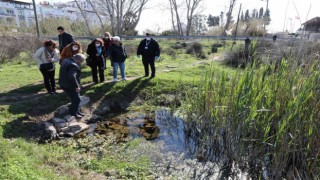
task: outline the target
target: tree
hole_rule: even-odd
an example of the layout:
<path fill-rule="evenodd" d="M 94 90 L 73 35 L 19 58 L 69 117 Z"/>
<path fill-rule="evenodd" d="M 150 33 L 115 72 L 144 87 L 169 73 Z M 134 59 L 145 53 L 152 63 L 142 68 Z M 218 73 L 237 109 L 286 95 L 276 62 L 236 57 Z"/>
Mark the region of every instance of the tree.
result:
<path fill-rule="evenodd" d="M 226 35 L 226 32 L 229 28 L 230 24 L 232 20 L 232 15 L 233 11 L 236 1 L 237 0 L 230 0 L 229 9 L 226 15 L 227 16 L 227 20 L 225 25 L 223 35 Z"/>
<path fill-rule="evenodd" d="M 259 19 L 263 18 L 264 14 L 264 10 L 262 6 L 259 11 Z"/>
<path fill-rule="evenodd" d="M 104 34 L 104 30 L 105 30 L 104 24 L 100 15 L 97 11 L 93 3 L 92 4 L 92 0 L 87 0 L 88 4 L 89 3 L 97 17 L 98 17 L 99 21 L 100 21 L 101 29 L 102 34 Z"/>
<path fill-rule="evenodd" d="M 186 4 L 187 14 L 187 24 L 186 35 L 189 36 L 190 34 L 190 32 L 192 27 L 192 23 L 193 19 L 197 13 L 196 11 L 198 10 L 199 6 L 202 1 L 203 0 L 185 0 Z"/>
<path fill-rule="evenodd" d="M 208 27 L 210 27 L 219 26 L 220 24 L 220 17 L 219 16 L 215 16 L 209 15 L 207 19 L 207 23 Z"/>
<path fill-rule="evenodd" d="M 245 19 L 243 11 L 241 12 L 241 16 L 240 20 L 241 22 L 245 21 Z"/>
<path fill-rule="evenodd" d="M 80 3 L 76 0 L 75 1 L 75 2 L 77 6 L 80 11 L 82 16 L 84 19 L 85 23 L 87 27 L 87 29 L 89 33 L 90 36 L 94 35 L 93 34 L 91 30 L 88 22 L 86 13 L 84 11 L 79 4 Z"/>
<path fill-rule="evenodd" d="M 221 11 L 220 16 L 220 21 L 221 27 L 224 23 L 224 12 Z"/>
<path fill-rule="evenodd" d="M 134 31 L 137 25 L 140 20 L 140 18 L 145 6 L 148 2 L 150 0 L 97 0 L 99 8 L 102 13 L 107 13 L 107 14 L 110 18 L 111 25 L 112 29 L 112 34 L 115 35 L 116 28 L 119 35 L 123 34 L 125 29 L 131 29 L 131 31 L 126 31 L 126 33 L 130 33 Z M 125 22 L 123 21 L 126 20 Z M 132 34 L 127 34 L 130 35 Z"/>
<path fill-rule="evenodd" d="M 194 16 L 192 23 L 192 30 L 194 33 L 195 34 L 200 35 L 204 33 L 208 30 L 207 27 L 207 18 L 208 20 L 207 16 L 203 15 L 198 15 Z"/>
<path fill-rule="evenodd" d="M 173 11 L 175 13 L 176 21 L 178 32 L 180 36 L 183 36 L 183 32 L 182 25 L 180 18 L 179 12 L 178 9 L 179 9 L 178 7 L 177 0 L 169 0 L 171 6 L 169 7 L 171 7 L 171 11 Z"/>
<path fill-rule="evenodd" d="M 268 9 L 265 11 L 264 20 L 267 26 L 268 25 L 269 25 L 271 21 L 270 14 L 270 10 Z"/>
<path fill-rule="evenodd" d="M 245 13 L 245 18 L 244 19 L 245 21 L 249 21 L 250 20 L 250 16 L 248 8 Z"/>

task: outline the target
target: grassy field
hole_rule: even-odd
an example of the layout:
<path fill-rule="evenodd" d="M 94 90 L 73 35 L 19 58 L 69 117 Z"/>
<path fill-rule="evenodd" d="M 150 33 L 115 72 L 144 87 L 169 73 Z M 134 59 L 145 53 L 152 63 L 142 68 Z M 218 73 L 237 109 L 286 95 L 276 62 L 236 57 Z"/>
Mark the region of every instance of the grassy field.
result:
<path fill-rule="evenodd" d="M 123 41 L 130 56 L 126 62 L 127 75 L 132 80 L 118 83 L 102 83 L 83 89 L 82 94 L 90 97 L 93 104 L 112 99 L 123 100 L 131 105 L 137 97 L 143 99 L 142 105 L 129 106 L 129 109 L 151 109 L 159 105 L 159 97 L 164 94 L 170 94 L 182 96 L 182 104 L 179 108 L 185 116 L 190 128 L 188 134 L 193 137 L 197 143 L 198 155 L 212 160 L 212 153 L 219 157 L 219 162 L 224 162 L 224 168 L 231 171 L 232 167 L 236 167 L 250 174 L 251 178 L 258 179 L 269 177 L 271 179 L 292 179 L 298 177 L 304 179 L 318 179 L 320 174 L 319 149 L 319 144 L 317 140 L 320 134 L 319 113 L 319 66 L 316 60 L 308 59 L 309 64 L 301 66 L 294 58 L 282 59 L 279 64 L 252 64 L 244 69 L 233 69 L 216 60 L 226 52 L 230 50 L 230 43 L 224 48 L 220 48 L 217 54 L 210 54 L 212 42 L 206 40 L 202 41 L 206 58 L 200 59 L 192 55 L 185 54 L 185 48 L 172 49 L 176 41 L 160 41 L 162 49 L 161 61 L 157 63 L 157 75 L 156 79 L 140 78 L 144 75 L 141 61 L 134 56 L 138 40 Z M 117 144 L 112 137 L 100 136 L 70 139 L 66 139 L 46 144 L 39 144 L 37 138 L 41 135 L 37 131 L 37 125 L 42 121 L 52 117 L 52 111 L 69 101 L 65 94 L 60 94 L 56 96 L 42 95 L 19 102 L 15 101 L 16 96 L 37 94 L 45 90 L 41 82 L 41 76 L 34 64 L 18 61 L 2 65 L 0 74 L 0 98 L 7 100 L 0 107 L 0 173 L 0 179 L 92 179 L 109 176 L 111 171 L 115 170 L 122 179 L 153 179 L 153 174 L 149 167 L 150 160 L 147 156 L 139 155 L 130 152 L 139 149 L 143 139 L 138 139 L 125 143 Z M 83 84 L 91 83 L 90 69 L 86 67 L 83 71 Z M 106 71 L 107 79 L 111 80 L 111 73 Z M 116 112 L 120 114 L 126 112 Z"/>
<path fill-rule="evenodd" d="M 37 130 L 39 122 L 52 117 L 52 111 L 69 101 L 65 94 L 60 94 L 56 96 L 42 95 L 16 103 L 15 98 L 23 95 L 31 96 L 45 91 L 40 72 L 32 61 L 24 61 L 18 60 L 1 65 L 0 80 L 0 98 L 4 98 L 0 107 L 0 179 L 92 179 L 102 177 L 106 171 L 114 169 L 124 178 L 142 178 L 151 176 L 148 166 L 148 159 L 142 156 L 136 157 L 127 153 L 133 148 L 137 148 L 137 141 L 117 145 L 110 137 L 101 137 L 63 140 L 46 144 L 39 144 L 37 138 L 41 135 Z M 132 81 L 113 83 L 101 83 L 85 89 L 82 94 L 90 97 L 93 102 L 106 98 L 110 98 L 116 95 L 122 94 L 126 96 L 134 97 L 143 94 L 146 100 L 144 107 L 157 106 L 156 97 L 164 93 L 179 93 L 204 77 L 207 69 L 211 63 L 214 55 L 208 55 L 206 59 L 198 59 L 191 55 L 184 54 L 184 50 L 174 50 L 174 56 L 169 50 L 174 41 L 166 42 L 160 42 L 163 50 L 161 61 L 157 63 L 157 75 L 156 79 L 138 78 L 144 75 L 141 59 L 137 59 L 134 54 L 137 41 L 124 42 L 131 56 L 126 60 L 126 73 L 128 77 L 133 77 Z M 82 83 L 86 84 L 91 82 L 90 68 L 83 68 Z M 223 66 L 218 62 L 212 62 L 219 69 L 228 69 L 231 73 L 233 70 Z M 210 51 L 210 42 L 204 42 L 206 54 Z M 111 80 L 111 74 L 107 70 L 106 75 L 107 80 Z M 55 76 L 58 77 L 58 71 Z"/>

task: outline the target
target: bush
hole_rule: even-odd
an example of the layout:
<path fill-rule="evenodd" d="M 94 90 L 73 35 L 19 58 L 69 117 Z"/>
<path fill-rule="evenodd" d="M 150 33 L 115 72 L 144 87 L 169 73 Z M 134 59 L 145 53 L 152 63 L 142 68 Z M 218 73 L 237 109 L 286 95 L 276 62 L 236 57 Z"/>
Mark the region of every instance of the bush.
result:
<path fill-rule="evenodd" d="M 185 42 L 176 42 L 175 44 L 171 46 L 171 48 L 176 49 L 182 49 L 187 47 L 187 43 Z"/>
<path fill-rule="evenodd" d="M 20 53 L 24 52 L 28 55 L 28 59 L 32 59 L 32 56 L 36 50 L 40 47 L 41 47 L 42 43 L 38 38 L 32 36 L 28 37 L 20 37 L 4 36 L 0 36 L 0 42 L 1 40 L 2 44 L 0 47 L 0 63 L 5 63 L 3 62 L 12 60 L 20 55 Z"/>
<path fill-rule="evenodd" d="M 206 58 L 206 56 L 203 49 L 203 45 L 201 43 L 197 42 L 191 44 L 189 44 L 186 49 L 186 54 L 189 54 L 194 55 L 199 58 L 204 59 Z"/>

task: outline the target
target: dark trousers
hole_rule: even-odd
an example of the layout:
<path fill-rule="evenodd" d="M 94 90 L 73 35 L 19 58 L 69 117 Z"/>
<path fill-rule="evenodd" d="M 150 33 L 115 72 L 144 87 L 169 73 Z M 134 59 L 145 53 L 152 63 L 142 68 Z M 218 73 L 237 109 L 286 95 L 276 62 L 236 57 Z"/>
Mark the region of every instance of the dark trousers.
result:
<path fill-rule="evenodd" d="M 103 82 L 105 80 L 104 71 L 105 68 L 97 65 L 93 65 L 91 66 L 92 72 L 92 74 L 93 82 L 98 83 L 98 75 L 97 75 L 99 71 L 99 73 L 100 82 Z"/>
<path fill-rule="evenodd" d="M 69 111 L 70 115 L 75 116 L 78 112 L 79 114 L 79 105 L 81 101 L 80 97 L 80 93 L 75 91 L 77 90 L 75 89 L 67 89 L 63 88 L 63 90 L 67 93 L 71 100 L 71 105 L 69 107 Z"/>
<path fill-rule="evenodd" d="M 42 70 L 40 69 L 41 72 L 43 76 L 44 82 L 46 88 L 49 93 L 51 92 L 55 92 L 56 91 L 55 78 L 55 70 L 51 71 Z"/>
<path fill-rule="evenodd" d="M 152 72 L 151 76 L 155 76 L 156 71 L 155 68 L 155 60 L 153 59 L 149 59 L 151 60 L 143 60 L 143 63 L 145 71 L 145 76 L 149 76 L 149 65 L 151 69 L 151 74 Z"/>

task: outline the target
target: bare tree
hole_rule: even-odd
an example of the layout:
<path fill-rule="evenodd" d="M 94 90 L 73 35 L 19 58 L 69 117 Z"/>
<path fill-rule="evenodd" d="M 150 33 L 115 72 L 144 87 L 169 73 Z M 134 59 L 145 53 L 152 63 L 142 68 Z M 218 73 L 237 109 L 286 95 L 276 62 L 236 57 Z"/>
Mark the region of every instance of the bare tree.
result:
<path fill-rule="evenodd" d="M 173 1 L 169 0 L 170 10 L 172 23 L 172 27 L 174 32 L 176 32 L 176 27 L 175 22 L 174 18 L 175 19 L 174 15 L 174 11 L 172 2 Z"/>
<path fill-rule="evenodd" d="M 105 30 L 104 24 L 100 15 L 96 9 L 93 3 L 92 4 L 92 0 L 87 0 L 87 1 L 90 5 L 92 8 L 94 12 L 98 18 L 100 22 L 101 28 L 101 33 L 104 34 L 104 30 Z"/>
<path fill-rule="evenodd" d="M 131 34 L 134 29 L 135 29 L 137 25 L 140 20 L 140 18 L 145 6 L 149 1 L 150 0 L 97 0 L 98 4 L 102 11 L 106 12 L 110 18 L 111 25 L 112 29 L 112 34 L 115 35 L 116 30 L 118 35 L 119 34 L 127 33 Z"/>
<path fill-rule="evenodd" d="M 229 10 L 228 11 L 226 15 L 227 17 L 226 23 L 224 29 L 223 35 L 226 35 L 226 31 L 228 31 L 232 18 L 232 15 L 233 11 L 236 1 L 237 0 L 230 0 Z"/>
<path fill-rule="evenodd" d="M 85 23 L 87 27 L 87 29 L 89 33 L 90 36 L 94 35 L 93 34 L 91 30 L 88 22 L 87 17 L 84 11 L 79 4 L 80 3 L 76 0 L 73 2 L 75 2 L 77 6 L 80 11 L 82 16 L 83 16 Z"/>
<path fill-rule="evenodd" d="M 178 0 L 169 0 L 170 4 L 172 5 L 171 8 L 172 8 L 171 10 L 175 12 L 176 20 L 177 27 L 179 34 L 179 35 L 183 36 L 183 31 L 181 22 L 179 12 L 178 10 L 179 8 L 177 1 Z"/>
<path fill-rule="evenodd" d="M 203 1 L 201 0 L 185 0 L 186 4 L 187 12 L 187 24 L 186 35 L 189 36 L 191 31 L 192 25 L 192 21 L 195 15 L 196 15 L 196 11 L 199 7 L 200 3 Z"/>

